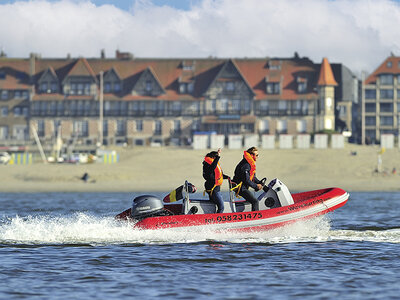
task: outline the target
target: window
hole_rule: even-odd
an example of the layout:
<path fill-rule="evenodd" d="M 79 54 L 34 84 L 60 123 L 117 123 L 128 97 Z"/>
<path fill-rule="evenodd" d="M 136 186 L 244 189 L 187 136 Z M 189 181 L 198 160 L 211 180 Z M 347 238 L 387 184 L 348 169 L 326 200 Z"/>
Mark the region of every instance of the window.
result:
<path fill-rule="evenodd" d="M 287 121 L 285 120 L 278 120 L 277 123 L 277 131 L 278 133 L 283 134 L 287 133 Z"/>
<path fill-rule="evenodd" d="M 155 120 L 154 127 L 155 125 L 154 134 L 157 135 L 161 135 L 162 131 L 162 124 L 160 120 Z"/>
<path fill-rule="evenodd" d="M 374 116 L 369 116 L 365 117 L 365 125 L 368 126 L 375 126 L 376 124 L 376 117 Z"/>
<path fill-rule="evenodd" d="M 37 132 L 38 136 L 43 137 L 45 133 L 45 127 L 44 120 L 38 120 L 37 123 L 38 129 L 37 127 Z"/>
<path fill-rule="evenodd" d="M 6 78 L 6 75 L 4 71 L 0 71 L 0 80 L 2 80 Z"/>
<path fill-rule="evenodd" d="M 185 94 L 186 92 L 186 83 L 180 83 L 179 88 L 180 95 L 181 94 Z"/>
<path fill-rule="evenodd" d="M 269 132 L 269 121 L 267 120 L 261 120 L 259 124 L 259 130 L 261 134 L 268 134 Z"/>
<path fill-rule="evenodd" d="M 234 112 L 239 112 L 240 110 L 240 100 L 232 100 L 232 108 Z"/>
<path fill-rule="evenodd" d="M 278 101 L 278 110 L 282 111 L 286 111 L 287 109 L 287 101 L 281 100 L 282 101 Z"/>
<path fill-rule="evenodd" d="M 225 90 L 228 92 L 233 92 L 235 91 L 235 87 L 234 82 L 227 82 L 225 86 Z"/>
<path fill-rule="evenodd" d="M 22 96 L 24 99 L 28 99 L 29 98 L 29 94 L 28 91 L 22 91 Z"/>
<path fill-rule="evenodd" d="M 179 102 L 173 102 L 172 105 L 172 111 L 175 113 L 180 113 L 181 111 L 181 103 Z"/>
<path fill-rule="evenodd" d="M 383 99 L 393 99 L 394 95 L 394 93 L 392 89 L 380 89 L 380 98 Z"/>
<path fill-rule="evenodd" d="M 302 112 L 305 116 L 306 115 L 308 114 L 308 110 L 309 102 L 307 101 L 303 101 L 302 104 Z"/>
<path fill-rule="evenodd" d="M 121 91 L 121 87 L 120 83 L 114 83 L 114 92 L 120 92 Z"/>
<path fill-rule="evenodd" d="M 109 93 L 111 90 L 111 83 L 110 82 L 106 82 L 104 85 L 104 92 Z"/>
<path fill-rule="evenodd" d="M 192 125 L 192 127 L 191 125 L 193 131 L 199 131 L 201 127 L 201 123 L 200 120 L 193 120 Z"/>
<path fill-rule="evenodd" d="M 387 64 L 386 64 L 388 68 L 391 68 L 392 66 L 392 62 L 390 61 L 388 61 Z"/>
<path fill-rule="evenodd" d="M 278 82 L 267 82 L 266 90 L 267 94 L 279 94 L 280 92 L 280 83 Z"/>
<path fill-rule="evenodd" d="M 188 93 L 191 93 L 189 94 L 193 93 L 194 87 L 194 83 L 192 82 L 190 83 L 188 83 L 187 88 Z"/>
<path fill-rule="evenodd" d="M 70 92 L 68 92 L 72 95 L 89 95 L 90 93 L 90 83 L 88 82 L 71 82 L 70 87 Z"/>
<path fill-rule="evenodd" d="M 382 74 L 380 75 L 379 76 L 379 80 L 381 85 L 393 85 L 393 75 L 391 74 Z"/>
<path fill-rule="evenodd" d="M 88 121 L 74 121 L 73 126 L 73 131 L 77 136 L 82 137 L 88 136 Z"/>
<path fill-rule="evenodd" d="M 143 121 L 141 120 L 136 120 L 136 131 L 138 132 L 142 132 L 143 130 Z"/>
<path fill-rule="evenodd" d="M 58 83 L 56 82 L 51 82 L 51 92 L 54 93 L 58 92 Z"/>
<path fill-rule="evenodd" d="M 152 90 L 152 81 L 148 80 L 146 81 L 145 90 L 147 92 L 151 92 Z"/>
<path fill-rule="evenodd" d="M 365 92 L 365 99 L 376 99 L 376 90 L 374 89 L 366 89 Z"/>
<path fill-rule="evenodd" d="M 14 116 L 17 116 L 15 117 L 20 116 L 21 116 L 21 112 L 22 114 L 21 109 L 20 107 L 14 107 Z"/>
<path fill-rule="evenodd" d="M 108 122 L 107 120 L 103 120 L 103 136 L 108 136 Z"/>
<path fill-rule="evenodd" d="M 268 111 L 269 107 L 269 102 L 267 101 L 260 101 L 260 110 L 266 112 L 264 111 Z"/>
<path fill-rule="evenodd" d="M 392 113 L 393 111 L 393 103 L 380 103 L 380 112 L 387 113 Z"/>
<path fill-rule="evenodd" d="M 8 138 L 8 126 L 0 126 L 0 140 L 3 140 Z"/>
<path fill-rule="evenodd" d="M 219 107 L 219 111 L 223 113 L 227 112 L 228 108 L 228 99 L 222 99 L 218 101 Z"/>
<path fill-rule="evenodd" d="M 1 93 L 1 99 L 4 100 L 8 99 L 8 90 L 2 90 Z"/>
<path fill-rule="evenodd" d="M 393 126 L 393 117 L 389 116 L 381 116 L 380 119 L 380 125 L 383 126 Z"/>
<path fill-rule="evenodd" d="M 307 125 L 306 120 L 297 120 L 296 123 L 297 132 L 300 133 L 305 133 L 307 129 Z"/>
<path fill-rule="evenodd" d="M 126 121 L 124 120 L 117 120 L 117 128 L 116 135 L 119 136 L 125 136 L 126 134 Z"/>
<path fill-rule="evenodd" d="M 366 103 L 365 106 L 365 112 L 369 113 L 374 112 L 376 112 L 376 107 L 375 103 Z"/>
<path fill-rule="evenodd" d="M 8 115 L 8 107 L 1 107 L 1 116 L 5 117 L 6 116 Z"/>
<path fill-rule="evenodd" d="M 305 81 L 299 81 L 297 84 L 297 92 L 301 93 L 305 93 L 307 89 L 307 82 Z"/>
<path fill-rule="evenodd" d="M 175 134 L 179 134 L 181 131 L 181 121 L 179 120 L 174 120 L 174 132 Z"/>
<path fill-rule="evenodd" d="M 47 82 L 43 83 L 41 83 L 40 86 L 40 91 L 45 93 L 46 91 L 47 93 Z"/>

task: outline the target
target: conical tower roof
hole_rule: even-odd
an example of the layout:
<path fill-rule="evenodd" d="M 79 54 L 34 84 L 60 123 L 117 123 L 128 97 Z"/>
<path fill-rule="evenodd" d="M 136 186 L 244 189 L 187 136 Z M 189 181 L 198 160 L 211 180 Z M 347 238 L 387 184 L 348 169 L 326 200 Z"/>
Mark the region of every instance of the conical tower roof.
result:
<path fill-rule="evenodd" d="M 333 74 L 331 66 L 327 58 L 323 58 L 323 60 L 321 66 L 319 75 L 318 82 L 317 81 L 318 86 L 337 86 L 338 84 L 335 79 Z"/>

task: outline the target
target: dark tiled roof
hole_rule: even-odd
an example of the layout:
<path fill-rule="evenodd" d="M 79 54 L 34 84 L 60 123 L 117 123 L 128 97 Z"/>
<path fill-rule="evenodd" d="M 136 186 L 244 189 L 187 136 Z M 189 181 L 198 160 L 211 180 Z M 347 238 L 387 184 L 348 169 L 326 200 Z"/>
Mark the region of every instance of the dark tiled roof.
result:
<path fill-rule="evenodd" d="M 46 59 L 40 58 L 35 61 L 35 74 L 33 79 L 36 84 L 40 77 L 49 69 L 56 74 L 60 82 L 64 81 L 67 76 L 91 76 L 98 82 L 98 75 L 101 70 L 105 73 L 113 69 L 122 81 L 123 87 L 121 94 L 111 94 L 105 95 L 105 99 L 136 100 L 203 100 L 205 93 L 225 65 L 230 62 L 234 65 L 240 75 L 254 94 L 254 100 L 273 99 L 295 100 L 300 99 L 317 99 L 317 93 L 315 89 L 319 72 L 319 66 L 308 59 L 295 57 L 297 58 L 250 58 L 228 59 L 213 58 L 185 59 L 184 63 L 188 68 L 183 68 L 183 59 L 163 59 L 137 58 L 129 60 L 91 58 L 69 59 Z M 29 79 L 30 63 L 29 59 L 0 59 L 0 71 L 5 70 L 7 75 L 5 79 L 0 80 L 0 89 L 13 89 L 19 87 L 30 88 Z M 162 87 L 165 93 L 156 97 L 138 96 L 132 95 L 130 92 L 140 76 L 146 69 L 150 70 Z M 281 95 L 270 95 L 266 93 L 266 80 L 281 82 Z M 192 94 L 179 94 L 179 80 L 187 82 L 194 81 L 194 89 Z M 299 77 L 307 81 L 307 88 L 305 93 L 297 93 L 297 81 Z M 39 94 L 34 96 L 34 100 L 49 99 L 50 95 Z M 16 71 L 22 72 L 26 78 L 22 81 L 17 79 L 15 75 Z M 65 99 L 64 95 L 60 94 L 59 96 L 51 95 L 57 99 Z"/>

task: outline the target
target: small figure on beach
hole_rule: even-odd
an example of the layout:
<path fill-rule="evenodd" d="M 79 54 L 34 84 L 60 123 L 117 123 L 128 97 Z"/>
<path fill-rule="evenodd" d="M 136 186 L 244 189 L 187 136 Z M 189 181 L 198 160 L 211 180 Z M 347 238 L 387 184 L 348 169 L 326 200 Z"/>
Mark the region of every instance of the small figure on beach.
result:
<path fill-rule="evenodd" d="M 223 183 L 223 179 L 227 179 L 230 177 L 222 173 L 222 169 L 219 163 L 221 151 L 221 149 L 217 149 L 219 150 L 207 153 L 204 159 L 203 164 L 203 178 L 206 180 L 204 185 L 205 187 L 205 192 L 207 192 L 209 196 L 209 199 L 217 205 L 217 213 L 223 213 L 224 209 L 224 202 L 221 195 L 220 191 L 220 187 Z"/>
<path fill-rule="evenodd" d="M 245 200 L 251 203 L 252 207 L 252 211 L 259 211 L 259 203 L 256 197 L 249 191 L 249 187 L 253 188 L 256 192 L 263 188 L 262 182 L 256 177 L 256 162 L 259 156 L 257 147 L 252 147 L 245 151 L 244 152 L 243 159 L 239 162 L 235 169 L 234 173 L 233 182 L 237 184 L 237 190 L 238 195 L 242 196 Z"/>
<path fill-rule="evenodd" d="M 80 179 L 86 183 L 87 183 L 87 182 L 89 178 L 89 174 L 86 172 L 85 172 Z"/>

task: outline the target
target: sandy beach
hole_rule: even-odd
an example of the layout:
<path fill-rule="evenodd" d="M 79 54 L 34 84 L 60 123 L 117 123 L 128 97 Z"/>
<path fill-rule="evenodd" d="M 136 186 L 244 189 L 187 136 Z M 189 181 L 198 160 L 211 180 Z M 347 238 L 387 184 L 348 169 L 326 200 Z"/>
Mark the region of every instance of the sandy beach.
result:
<path fill-rule="evenodd" d="M 207 151 L 176 148 L 172 147 L 160 148 L 134 147 L 136 148 L 116 148 L 120 156 L 120 162 L 113 164 L 50 164 L 36 163 L 29 165 L 0 165 L 0 192 L 132 192 L 171 191 L 187 180 L 197 186 L 199 191 L 203 191 L 202 166 L 203 158 Z M 269 150 L 259 149 L 260 156 L 257 165 L 257 178 L 267 177 L 269 181 L 274 178 L 278 178 L 288 186 L 291 191 L 302 191 L 327 187 L 339 187 L 349 191 L 400 191 L 400 173 L 392 173 L 393 167 L 400 171 L 400 154 L 399 149 L 388 149 L 381 155 L 383 172 L 379 173 L 374 172 L 377 166 L 379 146 L 346 145 L 344 149 L 277 149 Z M 233 150 L 223 149 L 220 160 L 223 172 L 232 177 L 235 166 L 243 156 L 243 150 Z M 87 184 L 79 179 L 86 172 L 90 175 Z M 226 183 L 224 190 L 228 188 Z"/>

